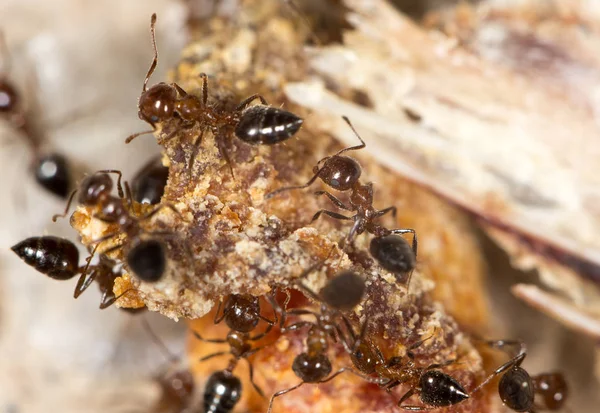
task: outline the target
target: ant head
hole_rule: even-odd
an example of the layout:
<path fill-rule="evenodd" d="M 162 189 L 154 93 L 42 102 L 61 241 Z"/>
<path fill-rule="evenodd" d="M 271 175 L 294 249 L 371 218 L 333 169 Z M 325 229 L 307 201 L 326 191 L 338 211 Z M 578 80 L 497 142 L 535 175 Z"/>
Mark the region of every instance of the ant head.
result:
<path fill-rule="evenodd" d="M 307 353 L 302 353 L 295 357 L 292 365 L 292 369 L 297 376 L 298 377 L 305 382 L 310 383 L 318 382 L 326 378 L 332 372 L 332 365 L 328 358 L 325 354 L 318 354 L 312 357 Z"/>
<path fill-rule="evenodd" d="M 165 83 L 161 82 L 151 87 L 143 92 L 139 99 L 138 108 L 139 106 L 139 118 L 153 125 L 157 123 L 171 119 L 174 113 L 177 99 L 177 92 L 173 87 Z"/>
<path fill-rule="evenodd" d="M 502 377 L 499 383 L 499 395 L 504 404 L 514 411 L 521 412 L 530 411 L 534 406 L 534 386 L 531 378 L 527 371 L 520 367 L 516 366 L 507 371 Z"/>
<path fill-rule="evenodd" d="M 462 402 L 470 397 L 466 390 L 462 386 L 459 382 L 447 374 L 437 370 L 429 370 L 422 374 L 419 380 L 421 391 L 420 399 L 427 405 L 440 407 L 453 405 Z"/>
<path fill-rule="evenodd" d="M 100 199 L 110 195 L 113 185 L 112 180 L 108 174 L 103 173 L 99 173 L 87 177 L 81 182 L 79 192 L 78 200 L 80 204 L 89 206 L 96 205 Z"/>
<path fill-rule="evenodd" d="M 0 79 L 0 113 L 9 113 L 15 110 L 18 105 L 19 101 L 19 97 L 17 92 L 14 86 L 4 79 Z"/>
<path fill-rule="evenodd" d="M 360 371 L 365 374 L 370 374 L 375 373 L 377 367 L 379 363 L 379 360 L 376 353 L 376 350 L 373 343 L 368 340 L 364 339 L 360 341 L 360 344 L 356 345 L 351 355 L 351 359 L 355 367 Z"/>
<path fill-rule="evenodd" d="M 376 237 L 371 240 L 369 249 L 372 256 L 378 263 L 381 267 L 394 274 L 399 275 L 403 275 L 408 273 L 415 268 L 416 261 L 414 253 L 410 245 L 402 236 L 393 234 L 381 237 Z"/>
<path fill-rule="evenodd" d="M 568 396 L 569 392 L 568 385 L 563 375 L 557 372 L 555 373 L 546 373 L 538 375 L 533 378 L 536 393 L 542 396 L 545 406 L 549 410 L 558 410 L 562 408 Z"/>
<path fill-rule="evenodd" d="M 321 180 L 330 187 L 339 191 L 345 191 L 353 188 L 358 182 L 362 172 L 360 165 L 356 160 L 350 157 L 338 155 L 327 159 L 318 173 Z"/>
<path fill-rule="evenodd" d="M 12 251 L 16 253 L 25 263 L 51 278 L 59 280 L 68 280 L 74 277 L 77 273 L 79 262 L 79 252 L 76 246 L 69 240 L 53 236 L 41 236 L 28 238 L 11 247 Z"/>
<path fill-rule="evenodd" d="M 145 282 L 157 282 L 163 277 L 166 267 L 167 261 L 165 247 L 159 240 L 143 240 L 139 242 L 130 249 L 127 254 L 127 264 L 136 277 Z"/>
<path fill-rule="evenodd" d="M 259 321 L 260 307 L 258 298 L 248 295 L 238 295 L 234 294 L 230 295 L 226 303 L 225 314 L 225 322 L 230 329 L 240 332 L 250 332 L 256 327 Z"/>
<path fill-rule="evenodd" d="M 36 181 L 43 187 L 52 193 L 62 198 L 66 198 L 69 194 L 72 185 L 69 169 L 69 165 L 65 157 L 59 154 L 49 154 L 36 160 L 34 167 Z"/>
<path fill-rule="evenodd" d="M 320 293 L 320 297 L 326 305 L 334 309 L 342 311 L 347 311 L 351 310 L 360 303 L 363 297 L 366 287 L 364 279 L 355 272 L 348 270 L 340 273 L 328 281 L 326 285 L 322 289 Z"/>

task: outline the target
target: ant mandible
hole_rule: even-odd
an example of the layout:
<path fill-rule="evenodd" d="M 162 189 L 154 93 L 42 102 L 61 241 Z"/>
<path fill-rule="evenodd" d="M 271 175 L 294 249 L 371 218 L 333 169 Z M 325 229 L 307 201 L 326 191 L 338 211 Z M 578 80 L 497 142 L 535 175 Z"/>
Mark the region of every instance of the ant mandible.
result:
<path fill-rule="evenodd" d="M 32 169 L 37 183 L 42 187 L 53 194 L 66 199 L 72 186 L 72 177 L 71 168 L 67 160 L 63 155 L 56 153 L 46 153 L 42 151 L 43 138 L 31 122 L 31 114 L 26 111 L 21 102 L 21 98 L 14 84 L 9 80 L 7 75 L 10 65 L 10 57 L 2 31 L 0 34 L 0 57 L 5 60 L 4 66 L 0 70 L 0 116 L 8 121 L 16 131 L 22 134 L 27 142 L 34 157 L 32 164 Z"/>
<path fill-rule="evenodd" d="M 197 331 L 192 332 L 196 338 L 204 342 L 213 343 L 229 344 L 230 350 L 213 353 L 201 358 L 200 362 L 216 357 L 229 354 L 233 356 L 225 370 L 214 373 L 211 377 L 215 386 L 219 383 L 224 382 L 229 385 L 232 392 L 238 394 L 242 386 L 234 387 L 240 381 L 232 374 L 240 359 L 244 359 L 248 362 L 250 381 L 257 393 L 264 398 L 264 393 L 254 381 L 254 369 L 249 357 L 267 346 L 253 347 L 252 343 L 262 339 L 268 335 L 277 322 L 277 312 L 278 306 L 274 298 L 267 296 L 275 314 L 275 320 L 271 320 L 261 315 L 259 298 L 249 295 L 231 294 L 225 302 L 223 313 L 219 314 L 222 306 L 220 302 L 215 314 L 214 323 L 218 324 L 224 320 L 230 330 L 226 339 L 207 339 L 201 336 Z M 215 408 L 218 404 L 212 393 L 215 387 L 207 385 L 207 391 L 210 397 L 205 396 L 205 402 Z M 261 319 L 268 324 L 264 331 L 253 336 L 249 335 L 256 327 Z"/>
<path fill-rule="evenodd" d="M 161 82 L 147 89 L 147 84 L 157 65 L 158 57 L 155 35 L 156 13 L 151 16 L 151 34 L 154 57 L 143 84 L 142 93 L 138 101 L 139 117 L 151 125 L 152 130 L 134 134 L 125 139 L 127 144 L 138 136 L 156 131 L 158 123 L 176 119 L 181 122 L 181 128 L 189 129 L 196 125 L 200 126 L 200 133 L 194 144 L 194 151 L 188 164 L 191 169 L 205 130 L 209 130 L 213 133 L 220 153 L 233 173 L 229 156 L 225 148 L 226 140 L 233 134 L 243 142 L 254 145 L 264 144 L 271 145 L 287 140 L 298 132 L 303 122 L 301 118 L 290 112 L 268 105 L 266 99 L 259 94 L 255 94 L 245 99 L 232 110 L 226 109 L 208 104 L 208 76 L 202 72 L 200 76 L 202 80 L 202 98 L 189 94 L 176 83 L 168 84 Z M 253 101 L 258 99 L 262 105 L 249 106 Z"/>
<path fill-rule="evenodd" d="M 418 411 L 435 409 L 458 404 L 470 398 L 469 394 L 457 380 L 439 369 L 456 362 L 452 360 L 437 364 L 432 364 L 426 367 L 418 367 L 415 362 L 414 350 L 433 337 L 433 335 L 417 342 L 407 349 L 405 358 L 401 357 L 393 357 L 386 359 L 377 345 L 371 340 L 367 339 L 365 334 L 368 327 L 368 320 L 363 325 L 360 336 L 355 342 L 351 357 L 354 366 L 364 374 L 376 374 L 384 382 L 380 385 L 388 391 L 401 384 L 408 384 L 411 388 L 398 400 L 398 406 L 406 410 Z M 424 406 L 414 406 L 401 404 L 417 393 Z"/>
<path fill-rule="evenodd" d="M 305 343 L 306 351 L 296 356 L 292 365 L 292 369 L 298 378 L 302 380 L 299 384 L 277 392 L 271 397 L 267 413 L 271 412 L 273 404 L 276 398 L 295 390 L 307 383 L 316 384 L 329 382 L 342 373 L 348 372 L 358 376 L 369 382 L 381 384 L 382 380 L 364 375 L 350 367 L 343 367 L 332 374 L 332 365 L 327 353 L 330 339 L 339 340 L 349 353 L 351 345 L 347 336 L 336 322 L 338 318 L 342 320 L 349 334 L 353 338 L 352 328 L 348 319 L 341 312 L 351 310 L 361 302 L 365 291 L 365 283 L 362 277 L 353 271 L 343 271 L 328 281 L 318 295 L 301 282 L 296 283 L 301 291 L 313 299 L 322 303 L 320 312 L 303 309 L 284 310 L 282 318 L 282 326 L 286 315 L 311 315 L 315 317 L 315 321 L 300 321 L 281 329 L 283 333 L 309 327 Z M 300 279 L 324 263 L 321 262 L 305 271 Z"/>
<path fill-rule="evenodd" d="M 98 263 L 94 265 L 90 264 L 93 254 L 88 257 L 84 266 L 79 266 L 79 252 L 76 246 L 69 240 L 53 236 L 44 236 L 40 237 L 30 237 L 18 243 L 11 248 L 24 262 L 43 274 L 53 279 L 60 280 L 68 280 L 80 274 L 74 292 L 75 300 L 96 280 L 101 292 L 101 298 L 100 309 L 104 309 L 110 306 L 130 290 L 124 292 L 118 296 L 114 294 L 113 289 L 115 278 L 122 276 L 120 272 L 114 272 L 115 262 L 102 255 Z"/>

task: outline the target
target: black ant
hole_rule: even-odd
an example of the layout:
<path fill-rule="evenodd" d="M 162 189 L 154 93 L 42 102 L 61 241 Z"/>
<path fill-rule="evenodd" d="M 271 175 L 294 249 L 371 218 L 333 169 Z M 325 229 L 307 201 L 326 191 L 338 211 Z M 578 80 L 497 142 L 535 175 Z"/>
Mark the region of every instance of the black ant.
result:
<path fill-rule="evenodd" d="M 268 199 L 282 192 L 294 189 L 301 189 L 306 188 L 313 184 L 317 179 L 321 179 L 327 186 L 340 192 L 350 191 L 349 206 L 327 191 L 316 191 L 315 195 L 324 195 L 340 209 L 356 212 L 354 216 L 348 217 L 332 211 L 321 209 L 314 215 L 311 222 L 315 222 L 323 213 L 335 219 L 355 221 L 346 238 L 344 245 L 350 244 L 356 236 L 366 231 L 378 237 L 383 237 L 393 234 L 413 233 L 413 242 L 412 246 L 415 258 L 417 254 L 417 239 L 416 232 L 412 229 L 399 229 L 389 230 L 374 222 L 378 218 L 390 212 L 396 217 L 396 207 L 392 206 L 381 210 L 376 210 L 373 206 L 373 186 L 371 182 L 364 185 L 359 182 L 362 171 L 360 164 L 352 157 L 341 155 L 346 152 L 363 149 L 367 145 L 357 132 L 348 118 L 344 116 L 344 120 L 350 127 L 362 144 L 356 146 L 348 147 L 339 151 L 335 155 L 326 157 L 320 160 L 315 167 L 313 176 L 305 185 L 280 188 L 266 195 L 264 199 Z"/>
<path fill-rule="evenodd" d="M 80 204 L 94 208 L 93 217 L 109 224 L 115 224 L 119 226 L 120 231 L 126 234 L 129 241 L 126 254 L 128 266 L 139 279 L 148 282 L 157 282 L 163 277 L 167 261 L 165 244 L 155 239 L 141 239 L 142 234 L 174 237 L 176 234 L 160 231 L 146 232 L 139 223 L 148 220 L 163 208 L 168 208 L 177 214 L 180 214 L 171 204 L 161 204 L 141 217 L 136 217 L 131 214 L 132 200 L 128 184 L 125 185 L 128 200 L 125 200 L 121 183 L 121 172 L 116 170 L 103 170 L 85 178 L 77 190 L 72 193 L 63 214 L 54 216 L 53 220 L 66 216 L 75 193 L 79 191 L 78 200 Z M 118 175 L 117 186 L 119 197 L 111 196 L 113 181 L 107 173 L 114 173 Z M 114 232 L 92 241 L 92 244 L 98 244 L 118 236 L 121 232 Z M 124 243 L 119 243 L 101 252 L 105 255 L 122 247 Z M 191 257 L 191 251 L 187 252 Z"/>
<path fill-rule="evenodd" d="M 565 379 L 561 372 L 543 373 L 532 377 L 521 365 L 527 354 L 525 344 L 519 340 L 493 340 L 484 342 L 492 348 L 502 349 L 509 347 L 518 347 L 519 351 L 513 358 L 495 370 L 488 378 L 478 385 L 474 392 L 480 389 L 497 376 L 503 374 L 498 386 L 499 396 L 505 405 L 516 412 L 532 412 L 538 410 L 548 410 L 555 411 L 561 409 L 568 398 L 569 390 Z M 535 394 L 541 397 L 543 405 L 535 405 Z"/>
<path fill-rule="evenodd" d="M 374 341 L 365 338 L 365 333 L 369 323 L 365 322 L 359 338 L 355 342 L 351 357 L 354 366 L 363 374 L 376 374 L 382 381 L 381 386 L 389 392 L 393 388 L 402 384 L 408 384 L 411 388 L 398 400 L 398 406 L 406 410 L 420 411 L 425 410 L 431 410 L 460 403 L 471 397 L 457 380 L 440 370 L 442 367 L 452 364 L 456 360 L 452 360 L 438 364 L 432 364 L 426 367 L 418 367 L 415 362 L 414 350 L 433 337 L 429 337 L 419 341 L 409 347 L 406 353 L 406 357 L 393 357 L 386 359 L 381 351 Z M 413 406 L 401 404 L 417 393 L 421 401 L 426 406 Z"/>
<path fill-rule="evenodd" d="M 23 135 L 35 157 L 32 163 L 32 169 L 37 183 L 45 189 L 57 196 L 66 199 L 72 186 L 71 168 L 67 160 L 63 155 L 56 153 L 44 153 L 41 148 L 43 140 L 38 131 L 31 122 L 31 114 L 24 109 L 19 92 L 6 75 L 10 63 L 5 63 L 5 67 L 0 70 L 0 116 L 8 121 L 14 129 Z M 0 52 L 9 62 L 8 51 L 2 34 L 0 31 Z"/>
<path fill-rule="evenodd" d="M 68 280 L 80 274 L 74 293 L 75 300 L 96 280 L 102 295 L 101 298 L 100 309 L 104 309 L 110 306 L 130 290 L 128 290 L 117 296 L 113 292 L 114 280 L 122 274 L 114 271 L 115 263 L 101 254 L 98 264 L 90 265 L 93 254 L 86 259 L 87 263 L 83 266 L 79 266 L 79 252 L 76 246 L 69 240 L 53 236 L 29 237 L 10 248 L 26 263 L 43 274 L 57 280 Z"/>
<path fill-rule="evenodd" d="M 416 263 L 415 251 L 409 245 L 405 238 L 394 234 L 372 238 L 369 249 L 371 255 L 378 263 L 384 269 L 396 275 L 398 281 L 408 286 L 410 283 L 410 278 L 415 267 Z M 404 280 L 407 273 L 408 277 Z"/>
<path fill-rule="evenodd" d="M 343 271 L 327 282 L 318 295 L 311 290 L 300 281 L 297 286 L 308 296 L 321 303 L 320 312 L 302 309 L 285 310 L 282 319 L 282 325 L 286 315 L 311 315 L 315 317 L 315 321 L 300 321 L 282 329 L 282 332 L 294 331 L 306 327 L 310 327 L 306 339 L 306 351 L 295 357 L 292 365 L 292 369 L 301 382 L 295 386 L 277 392 L 271 397 L 267 413 L 271 413 L 274 399 L 297 389 L 307 383 L 318 384 L 328 382 L 344 372 L 349 372 L 360 377 L 369 382 L 381 384 L 383 380 L 366 376 L 349 367 L 343 367 L 332 374 L 332 365 L 327 354 L 330 339 L 341 342 L 347 351 L 351 352 L 351 345 L 350 340 L 353 336 L 352 328 L 348 319 L 341 312 L 351 310 L 361 302 L 365 291 L 365 283 L 362 277 L 353 271 Z M 351 337 L 347 336 L 336 322 L 338 318 L 342 320 Z M 300 278 L 316 269 L 322 262 L 305 271 Z"/>
<path fill-rule="evenodd" d="M 253 386 L 259 395 L 265 397 L 263 392 L 254 381 L 254 371 L 249 357 L 264 348 L 266 346 L 253 347 L 252 343 L 266 337 L 277 322 L 276 312 L 279 307 L 273 297 L 266 296 L 273 308 L 276 319 L 271 320 L 261 315 L 259 298 L 255 296 L 231 294 L 225 302 L 223 313 L 219 314 L 222 306 L 220 302 L 215 314 L 214 323 L 219 324 L 224 319 L 230 330 L 226 339 L 205 339 L 197 331 L 192 332 L 199 340 L 210 343 L 227 343 L 230 347 L 230 351 L 221 351 L 202 357 L 200 362 L 216 357 L 229 354 L 233 356 L 227 368 L 220 372 L 213 374 L 214 380 L 219 381 L 223 380 L 232 383 L 240 380 L 233 376 L 233 371 L 240 359 L 244 359 L 248 362 L 250 379 Z M 248 334 L 255 329 L 261 319 L 267 323 L 267 328 L 261 333 L 252 336 Z M 213 407 L 215 402 L 213 395 L 210 398 Z"/>
<path fill-rule="evenodd" d="M 240 379 L 227 370 L 214 372 L 209 378 L 206 384 L 203 401 L 204 413 L 230 413 L 241 398 L 242 385 Z"/>
<path fill-rule="evenodd" d="M 155 205 L 160 203 L 168 179 L 169 169 L 163 165 L 160 156 L 152 159 L 145 165 L 139 171 L 132 180 L 131 186 L 133 198 L 137 203 Z"/>
<path fill-rule="evenodd" d="M 151 33 L 154 55 L 152 63 L 143 83 L 142 93 L 138 103 L 139 117 L 151 125 L 154 129 L 132 135 L 125 140 L 127 144 L 138 136 L 156 131 L 156 124 L 177 118 L 181 121 L 183 128 L 190 128 L 198 124 L 201 130 L 195 145 L 195 153 L 206 129 L 210 130 L 215 137 L 220 154 L 224 158 L 231 169 L 231 163 L 225 148 L 225 140 L 233 134 L 246 143 L 254 145 L 264 144 L 271 145 L 288 139 L 294 135 L 301 127 L 303 120 L 294 114 L 275 107 L 269 106 L 265 98 L 257 94 L 251 96 L 245 99 L 232 110 L 227 110 L 221 107 L 208 105 L 208 93 L 207 74 L 201 74 L 202 82 L 202 98 L 189 94 L 176 83 L 168 84 L 161 82 L 147 89 L 147 84 L 157 65 L 158 57 L 155 35 L 156 13 L 151 16 Z M 262 105 L 249 106 L 253 101 L 258 99 Z M 194 152 L 190 161 L 190 170 L 196 157 Z"/>

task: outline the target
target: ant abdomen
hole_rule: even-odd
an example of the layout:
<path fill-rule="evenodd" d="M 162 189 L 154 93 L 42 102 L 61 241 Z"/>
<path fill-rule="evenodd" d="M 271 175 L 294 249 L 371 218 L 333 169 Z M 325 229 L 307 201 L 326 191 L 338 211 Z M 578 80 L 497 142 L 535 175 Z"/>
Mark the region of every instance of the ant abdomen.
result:
<path fill-rule="evenodd" d="M 34 167 L 35 177 L 36 181 L 43 187 L 54 194 L 62 198 L 67 198 L 70 192 L 72 186 L 72 182 L 70 174 L 70 168 L 68 162 L 65 157 L 59 154 L 48 154 L 50 155 L 43 156 L 36 160 Z"/>
<path fill-rule="evenodd" d="M 70 241 L 65 239 L 53 236 L 44 236 L 42 237 L 32 237 L 24 240 L 15 245 L 11 248 L 23 261 L 37 270 L 53 279 L 62 280 L 67 280 L 73 278 L 78 272 L 79 252 L 75 245 Z"/>
<path fill-rule="evenodd" d="M 0 113 L 8 113 L 14 111 L 18 104 L 18 94 L 14 86 L 5 80 L 0 80 Z"/>
<path fill-rule="evenodd" d="M 137 203 L 155 205 L 161 201 L 168 178 L 169 168 L 163 165 L 160 158 L 153 159 L 144 166 L 132 180 L 132 186 L 133 198 Z"/>
<path fill-rule="evenodd" d="M 320 294 L 323 301 L 331 308 L 342 311 L 350 311 L 360 303 L 364 294 L 366 287 L 364 279 L 358 274 L 349 270 L 340 273 L 328 281 L 326 285 L 321 289 Z"/>
<path fill-rule="evenodd" d="M 310 383 L 318 382 L 326 378 L 332 372 L 332 366 L 327 355 L 322 353 L 311 356 L 307 353 L 302 353 L 295 357 L 292 365 L 292 369 L 297 376 L 305 382 Z"/>
<path fill-rule="evenodd" d="M 414 269 L 416 262 L 415 256 L 411 246 L 402 236 L 392 234 L 381 237 L 376 237 L 371 240 L 369 249 L 372 256 L 382 268 L 396 275 L 402 275 L 407 274 Z"/>
<path fill-rule="evenodd" d="M 263 144 L 272 145 L 288 139 L 294 135 L 300 128 L 304 120 L 292 113 L 275 107 L 260 105 L 256 105 L 248 108 L 243 111 L 237 124 L 235 130 L 235 135 L 241 140 L 249 144 L 256 145 Z"/>
<path fill-rule="evenodd" d="M 141 120 L 143 120 L 153 125 L 157 123 L 171 119 L 173 116 L 177 99 L 178 98 L 176 89 L 168 84 L 161 82 L 151 87 L 147 90 L 143 92 L 139 99 L 139 110 L 138 114 Z"/>
<path fill-rule="evenodd" d="M 347 156 L 339 155 L 327 159 L 320 170 L 316 167 L 315 173 L 318 173 L 319 178 L 327 185 L 336 190 L 341 191 L 346 191 L 352 189 L 358 182 L 362 172 L 360 164 L 354 159 Z"/>
<path fill-rule="evenodd" d="M 227 371 L 219 371 L 212 374 L 208 380 L 205 388 L 203 408 L 205 413 L 230 413 L 241 398 L 242 385 L 240 379 Z"/>
<path fill-rule="evenodd" d="M 165 248 L 162 242 L 150 239 L 141 241 L 135 244 L 127 253 L 127 264 L 136 277 L 145 282 L 156 282 L 162 279 L 166 268 L 167 261 Z"/>
<path fill-rule="evenodd" d="M 504 404 L 516 412 L 526 412 L 531 410 L 534 405 L 534 386 L 531 378 L 527 371 L 520 367 L 516 366 L 506 372 L 502 377 L 499 383 L 499 395 Z"/>
<path fill-rule="evenodd" d="M 429 370 L 422 374 L 419 381 L 419 385 L 421 389 L 420 397 L 423 403 L 432 406 L 440 407 L 454 405 L 459 403 L 469 398 L 467 391 L 462 386 L 459 382 L 447 374 L 437 370 Z"/>

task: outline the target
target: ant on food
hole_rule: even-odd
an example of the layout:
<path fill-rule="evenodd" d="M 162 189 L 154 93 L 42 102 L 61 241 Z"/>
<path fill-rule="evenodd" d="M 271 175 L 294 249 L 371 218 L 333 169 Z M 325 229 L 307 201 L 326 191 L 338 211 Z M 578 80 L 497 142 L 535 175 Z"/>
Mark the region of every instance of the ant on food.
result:
<path fill-rule="evenodd" d="M 148 220 L 163 208 L 168 208 L 177 214 L 180 213 L 170 204 L 161 204 L 146 214 L 140 217 L 133 216 L 130 212 L 132 208 L 132 200 L 129 185 L 125 182 L 127 200 L 125 200 L 121 183 L 121 172 L 116 170 L 102 170 L 84 179 L 77 190 L 72 193 L 63 214 L 53 216 L 53 222 L 59 217 L 65 217 L 75 194 L 79 190 L 78 200 L 80 204 L 94 208 L 93 217 L 109 224 L 115 224 L 119 226 L 120 231 L 127 235 L 128 242 L 126 255 L 128 266 L 137 277 L 146 282 L 157 282 L 163 277 L 167 261 L 165 244 L 155 239 L 143 239 L 141 234 L 175 237 L 176 235 L 170 232 L 158 231 L 145 231 L 139 223 Z M 119 197 L 111 196 L 113 181 L 107 173 L 114 173 L 118 175 L 117 186 Z M 121 232 L 117 231 L 92 241 L 92 244 L 98 244 L 118 236 Z M 124 243 L 119 243 L 102 252 L 105 255 L 122 247 Z M 192 256 L 191 250 L 187 253 Z"/>
<path fill-rule="evenodd" d="M 532 377 L 521 365 L 527 354 L 525 344 L 519 340 L 491 340 L 484 342 L 491 347 L 503 350 L 508 347 L 518 347 L 519 351 L 513 358 L 499 367 L 472 391 L 478 391 L 498 375 L 503 374 L 498 386 L 499 395 L 503 403 L 515 412 L 533 412 L 539 410 L 548 410 L 553 411 L 560 410 L 564 405 L 568 397 L 569 391 L 567 383 L 561 372 L 543 373 Z M 535 394 L 540 396 L 543 405 L 536 405 Z"/>
<path fill-rule="evenodd" d="M 243 142 L 253 145 L 265 144 L 270 145 L 289 139 L 300 129 L 303 120 L 294 114 L 275 107 L 269 106 L 265 98 L 256 94 L 245 99 L 232 110 L 228 110 L 208 104 L 208 83 L 206 74 L 201 74 L 202 82 L 202 98 L 189 94 L 176 83 L 168 84 L 161 82 L 148 88 L 147 84 L 157 65 L 158 57 L 155 35 L 156 13 L 151 16 L 151 33 L 154 57 L 143 84 L 142 92 L 138 104 L 140 118 L 152 126 L 152 130 L 134 134 L 125 139 L 127 144 L 140 135 L 156 132 L 157 124 L 175 119 L 181 122 L 181 127 L 188 129 L 198 125 L 200 129 L 199 136 L 194 144 L 195 148 L 189 163 L 191 169 L 204 132 L 209 129 L 215 137 L 219 152 L 232 171 L 231 161 L 225 148 L 226 140 L 233 134 Z M 252 106 L 249 104 L 258 99 L 261 104 Z"/>
<path fill-rule="evenodd" d="M 352 346 L 347 336 L 335 321 L 341 319 L 353 340 L 354 338 L 350 322 L 341 312 L 351 310 L 362 301 L 365 290 L 365 283 L 362 277 L 353 271 L 343 271 L 327 282 L 318 295 L 311 290 L 301 282 L 297 284 L 303 293 L 321 303 L 321 308 L 320 312 L 302 309 L 285 310 L 281 320 L 283 326 L 286 315 L 313 315 L 317 321 L 300 321 L 282 329 L 282 332 L 294 331 L 306 327 L 310 327 L 306 340 L 306 351 L 296 356 L 292 365 L 292 370 L 302 381 L 297 385 L 277 392 L 271 397 L 267 413 L 271 412 L 273 403 L 276 398 L 295 390 L 307 383 L 319 384 L 328 382 L 344 372 L 349 372 L 362 378 L 368 382 L 382 384 L 382 380 L 364 375 L 350 367 L 343 367 L 332 374 L 332 365 L 327 353 L 330 339 L 339 340 L 349 353 Z M 324 262 L 320 262 L 305 271 L 301 278 L 321 266 Z"/>
<path fill-rule="evenodd" d="M 420 367 L 416 365 L 415 360 L 414 350 L 433 337 L 433 335 L 417 342 L 408 348 L 405 357 L 393 357 L 386 359 L 381 351 L 374 341 L 366 338 L 366 331 L 369 323 L 365 321 L 359 338 L 355 341 L 351 356 L 352 361 L 357 370 L 364 374 L 376 374 L 382 381 L 381 386 L 389 392 L 393 388 L 402 384 L 408 384 L 411 388 L 398 400 L 398 406 L 406 410 L 420 411 L 425 410 L 431 410 L 460 403 L 467 399 L 471 396 L 456 379 L 440 370 L 442 368 L 455 362 L 457 360 L 451 360 L 437 364 L 432 364 L 426 367 Z M 426 406 L 414 406 L 401 404 L 417 393 L 421 401 Z"/>
<path fill-rule="evenodd" d="M 356 212 L 355 216 L 349 217 L 327 210 L 319 210 L 312 218 L 313 222 L 323 214 L 327 215 L 335 219 L 355 221 L 345 240 L 345 245 L 350 244 L 356 236 L 366 231 L 374 235 L 375 239 L 371 243 L 371 252 L 381 266 L 397 275 L 402 275 L 408 272 L 412 271 L 417 254 L 418 241 L 415 229 L 396 229 L 390 230 L 376 223 L 376 219 L 390 212 L 395 217 L 397 208 L 393 206 L 377 211 L 373 206 L 373 186 L 371 182 L 363 185 L 360 181 L 362 170 L 360 164 L 353 158 L 342 154 L 365 148 L 366 144 L 355 129 L 348 118 L 344 116 L 344 120 L 350 127 L 362 144 L 342 149 L 332 156 L 328 156 L 320 160 L 314 168 L 314 176 L 304 185 L 280 188 L 266 195 L 264 199 L 268 199 L 284 191 L 307 188 L 319 179 L 332 189 L 343 192 L 350 191 L 349 206 L 327 191 L 316 191 L 315 195 L 324 195 L 339 208 L 348 211 Z M 408 252 L 397 238 L 391 235 L 413 233 L 412 254 Z"/>
<path fill-rule="evenodd" d="M 204 410 L 219 412 L 220 404 L 224 403 L 225 405 L 234 404 L 239 400 L 241 385 L 238 378 L 232 374 L 240 359 L 244 359 L 248 362 L 249 368 L 250 381 L 258 394 L 265 398 L 264 393 L 254 381 L 254 370 L 249 357 L 267 346 L 253 347 L 252 343 L 262 339 L 268 335 L 277 322 L 277 311 L 279 307 L 273 297 L 266 296 L 274 310 L 275 320 L 271 320 L 261 315 L 259 298 L 249 295 L 232 294 L 226 300 L 222 314 L 219 314 L 222 306 L 220 302 L 215 314 L 214 323 L 218 324 L 224 320 L 230 330 L 226 339 L 205 339 L 198 332 L 194 331 L 195 337 L 204 342 L 213 343 L 227 343 L 230 347 L 230 351 L 221 351 L 202 357 L 200 362 L 216 357 L 229 354 L 233 356 L 225 370 L 213 374 L 209 380 L 205 397 L 205 405 L 207 409 L 210 405 L 213 410 Z M 228 386 L 228 400 L 217 400 L 216 388 L 221 382 Z M 261 319 L 268 324 L 264 331 L 253 336 L 249 335 L 256 327 Z"/>
<path fill-rule="evenodd" d="M 150 160 L 147 164 L 143 166 L 133 179 L 131 186 L 133 197 L 135 201 L 141 204 L 147 204 L 154 205 L 159 204 L 164 193 L 164 190 L 167 183 L 169 171 L 168 167 L 163 165 L 159 156 Z"/>
<path fill-rule="evenodd" d="M 32 169 L 37 183 L 46 190 L 62 198 L 66 198 L 72 186 L 71 168 L 67 160 L 63 155 L 56 153 L 47 153 L 42 151 L 43 137 L 32 121 L 30 113 L 24 109 L 19 92 L 15 86 L 9 79 L 7 75 L 10 65 L 10 58 L 3 34 L 0 31 L 0 58 L 4 58 L 4 67 L 0 68 L 0 117 L 7 120 L 15 130 L 22 134 L 27 142 L 34 157 L 32 164 Z"/>
<path fill-rule="evenodd" d="M 98 264 L 90 265 L 93 254 L 87 258 L 85 266 L 79 266 L 79 252 L 76 246 L 69 240 L 53 236 L 29 237 L 10 248 L 26 263 L 51 278 L 58 280 L 68 280 L 80 274 L 74 293 L 75 300 L 96 280 L 102 295 L 101 298 L 100 309 L 104 309 L 110 306 L 130 290 L 128 290 L 117 296 L 113 292 L 114 280 L 122 274 L 114 271 L 115 262 L 101 254 Z"/>

